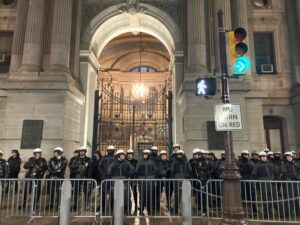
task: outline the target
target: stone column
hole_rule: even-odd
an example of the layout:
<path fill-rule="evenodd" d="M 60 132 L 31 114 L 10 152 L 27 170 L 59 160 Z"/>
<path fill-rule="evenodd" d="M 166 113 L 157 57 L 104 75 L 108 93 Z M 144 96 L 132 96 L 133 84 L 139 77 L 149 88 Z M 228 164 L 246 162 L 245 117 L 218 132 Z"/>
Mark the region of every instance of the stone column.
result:
<path fill-rule="evenodd" d="M 248 30 L 248 20 L 247 1 L 239 0 L 233 0 L 232 11 L 233 9 L 233 16 L 232 14 L 233 20 L 233 27 L 235 28 L 242 27 L 246 29 L 247 32 Z"/>
<path fill-rule="evenodd" d="M 54 13 L 52 27 L 52 36 L 51 43 L 50 58 L 50 62 L 49 71 L 62 71 L 69 72 L 70 50 L 71 35 L 72 17 L 72 6 L 73 0 L 55 0 L 54 7 Z"/>
<path fill-rule="evenodd" d="M 207 73 L 207 60 L 206 37 L 206 12 L 205 14 L 206 6 L 206 0 L 187 0 L 187 28 L 188 34 L 187 32 L 188 42 L 188 72 L 198 72 Z"/>
<path fill-rule="evenodd" d="M 293 82 L 293 86 L 297 86 L 300 82 L 300 53 L 299 51 L 300 45 L 299 43 L 300 33 L 297 27 L 300 28 L 300 24 L 298 18 L 300 11 L 300 10 L 297 5 L 297 2 L 293 1 L 287 1 L 286 4 L 286 15 L 287 23 L 288 37 L 289 45 L 291 66 L 292 72 L 294 76 L 292 76 Z"/>
<path fill-rule="evenodd" d="M 41 69 L 42 58 L 43 36 L 44 17 L 45 11 L 45 0 L 29 0 L 28 12 L 27 17 L 26 23 L 25 42 L 23 52 L 22 65 L 20 69 L 21 72 L 39 72 Z"/>
<path fill-rule="evenodd" d="M 14 33 L 13 40 L 12 51 L 10 68 L 10 72 L 15 72 L 18 70 L 22 63 L 23 48 L 24 44 L 26 26 L 26 22 L 28 6 L 28 1 L 19 1 L 18 4 L 18 13 L 17 17 L 16 26 Z"/>

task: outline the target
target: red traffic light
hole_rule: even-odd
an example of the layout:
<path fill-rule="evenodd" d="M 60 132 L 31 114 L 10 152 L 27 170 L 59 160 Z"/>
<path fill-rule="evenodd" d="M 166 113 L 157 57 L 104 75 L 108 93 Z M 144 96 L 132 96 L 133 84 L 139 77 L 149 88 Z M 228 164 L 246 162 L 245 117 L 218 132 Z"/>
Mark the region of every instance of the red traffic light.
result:
<path fill-rule="evenodd" d="M 240 27 L 236 29 L 235 28 L 234 35 L 234 36 L 237 42 L 241 42 L 246 38 L 247 34 L 246 30 L 244 28 Z"/>

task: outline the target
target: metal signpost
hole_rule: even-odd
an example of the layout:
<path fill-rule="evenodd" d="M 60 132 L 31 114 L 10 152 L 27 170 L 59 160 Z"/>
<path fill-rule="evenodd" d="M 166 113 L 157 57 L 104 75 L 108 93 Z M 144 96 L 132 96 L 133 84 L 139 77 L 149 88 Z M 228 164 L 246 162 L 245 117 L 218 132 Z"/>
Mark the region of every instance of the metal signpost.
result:
<path fill-rule="evenodd" d="M 234 161 L 232 142 L 232 131 L 228 129 L 225 134 L 225 154 L 226 158 L 224 166 L 223 179 L 223 218 L 221 224 L 224 225 L 232 225 L 247 224 L 245 220 L 245 215 L 243 209 L 241 196 L 240 185 L 240 175 L 237 167 Z M 224 14 L 222 10 L 218 10 L 218 15 L 219 42 L 220 55 L 221 71 L 221 80 L 222 102 L 224 104 L 230 104 L 229 87 L 229 77 L 227 65 L 226 44 L 226 31 L 223 20 Z"/>

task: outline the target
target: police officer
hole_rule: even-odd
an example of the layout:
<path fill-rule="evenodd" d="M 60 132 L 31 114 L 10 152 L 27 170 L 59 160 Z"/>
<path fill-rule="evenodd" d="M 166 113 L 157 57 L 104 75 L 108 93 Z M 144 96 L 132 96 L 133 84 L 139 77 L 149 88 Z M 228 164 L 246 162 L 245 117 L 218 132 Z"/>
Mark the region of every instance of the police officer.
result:
<path fill-rule="evenodd" d="M 155 183 L 154 181 L 154 188 L 153 192 L 154 200 L 154 204 L 151 206 L 153 207 L 153 211 L 158 211 L 160 208 L 160 194 L 161 196 L 160 189 L 161 183 L 160 181 L 156 181 Z M 150 159 L 154 161 L 157 169 L 157 178 L 160 178 L 159 161 L 158 151 L 158 147 L 156 146 L 152 146 L 151 149 L 151 154 Z"/>
<path fill-rule="evenodd" d="M 57 147 L 53 149 L 53 157 L 49 159 L 48 166 L 48 171 L 49 173 L 48 178 L 53 179 L 53 180 L 49 181 L 47 186 L 48 188 L 48 192 L 50 200 L 49 203 L 49 208 L 52 209 L 54 205 L 54 201 L 56 198 L 56 201 L 55 206 L 58 207 L 58 205 L 60 197 L 60 189 L 62 182 L 62 180 L 58 181 L 54 179 L 63 179 L 65 174 L 65 170 L 68 164 L 68 163 L 67 159 L 63 156 L 63 148 L 59 147 Z"/>
<path fill-rule="evenodd" d="M 103 157 L 101 159 L 99 163 L 98 168 L 100 176 L 100 180 L 101 182 L 106 179 L 108 178 L 107 176 L 109 165 L 115 160 L 114 151 L 115 153 L 115 148 L 113 145 L 109 145 L 107 149 L 107 155 L 106 155 Z M 110 182 L 106 182 L 102 188 L 102 194 L 101 192 L 102 198 L 102 212 L 104 212 L 106 207 L 106 203 L 107 195 L 109 195 L 111 191 L 110 192 L 111 187 L 111 183 Z"/>
<path fill-rule="evenodd" d="M 24 192 L 24 196 L 23 209 L 26 205 L 27 201 L 27 194 L 32 192 L 32 184 L 34 181 L 36 188 L 36 197 L 34 200 L 34 208 L 35 208 L 39 200 L 41 191 L 41 179 L 43 179 L 46 171 L 48 170 L 47 162 L 46 161 L 42 156 L 42 150 L 41 148 L 37 148 L 33 150 L 33 154 L 34 156 L 30 158 L 29 159 L 24 165 L 24 169 L 26 169 L 27 170 L 25 176 L 25 178 L 30 178 L 35 180 L 26 182 L 26 184 Z"/>
<path fill-rule="evenodd" d="M 152 214 L 153 207 L 152 206 L 154 203 L 154 199 L 153 201 L 152 194 L 154 189 L 154 185 L 153 181 L 147 181 L 147 179 L 153 179 L 157 178 L 158 173 L 157 172 L 157 168 L 155 162 L 150 159 L 151 150 L 146 149 L 144 150 L 143 151 L 143 158 L 139 160 L 135 169 L 135 177 L 139 179 L 143 179 L 143 181 L 139 181 L 139 185 L 140 201 L 140 214 L 141 216 L 143 212 L 145 207 L 147 208 L 148 214 Z"/>
<path fill-rule="evenodd" d="M 124 150 L 120 149 L 116 152 L 115 157 L 117 158 L 110 165 L 108 169 L 107 178 L 110 179 L 127 179 L 131 177 L 134 173 L 134 169 L 132 165 L 126 160 L 126 154 Z M 130 215 L 131 203 L 130 205 L 131 199 L 130 190 L 128 181 L 124 181 L 124 205 L 125 215 Z M 110 192 L 111 200 L 111 210 L 113 210 L 113 208 L 114 184 L 111 188 L 111 194 Z"/>
<path fill-rule="evenodd" d="M 79 149 L 75 149 L 73 153 L 73 158 L 72 156 L 69 162 L 70 176 L 71 179 L 75 178 L 76 172 L 76 171 L 71 168 L 71 164 L 72 165 L 74 160 L 79 157 Z"/>
<path fill-rule="evenodd" d="M 237 161 L 237 165 L 239 168 L 240 174 L 243 180 L 248 180 L 252 178 L 252 171 L 255 165 L 249 158 L 249 151 L 245 149 L 241 151 L 241 156 L 239 160 Z"/>
<path fill-rule="evenodd" d="M 270 152 L 267 152 L 267 158 L 269 162 L 273 163 L 274 159 L 274 153 L 272 151 L 268 151 Z"/>
<path fill-rule="evenodd" d="M 169 181 L 164 180 L 166 179 L 170 179 L 170 162 L 168 159 L 167 151 L 163 150 L 161 150 L 160 153 L 159 168 L 160 174 L 159 173 L 160 178 L 162 178 L 160 189 L 160 193 L 162 194 L 164 188 L 167 202 L 166 207 L 167 210 L 170 210 L 170 203 L 171 197 L 170 188 L 172 185 L 173 184 Z"/>
<path fill-rule="evenodd" d="M 178 144 L 174 144 L 172 147 L 172 153 L 170 157 L 170 161 L 171 161 L 176 158 L 176 152 L 181 149 L 180 145 Z"/>
<path fill-rule="evenodd" d="M 101 153 L 98 151 L 97 151 L 93 153 L 92 162 L 92 176 L 91 174 L 92 179 L 96 180 L 98 184 L 99 183 L 100 185 L 100 177 L 101 179 L 98 167 L 101 159 L 102 157 Z"/>
<path fill-rule="evenodd" d="M 241 151 L 241 155 L 239 160 L 237 162 L 237 166 L 238 166 L 242 181 L 243 180 L 250 180 L 252 177 L 252 172 L 255 165 L 249 158 L 249 151 L 245 149 Z M 241 182 L 241 189 L 242 199 L 245 200 L 251 201 L 253 199 L 252 192 L 251 183 L 247 182 Z M 256 211 L 256 207 L 254 207 L 253 210 Z"/>
<path fill-rule="evenodd" d="M 172 162 L 170 168 L 170 177 L 174 179 L 184 179 L 189 178 L 190 175 L 192 170 L 190 165 L 186 158 L 185 156 L 184 158 L 184 154 L 183 150 L 178 150 L 176 153 L 176 157 Z M 179 205 L 180 201 L 181 193 L 181 187 L 182 181 L 175 181 L 174 184 L 174 195 L 175 199 L 174 206 L 174 213 L 177 214 L 178 214 Z"/>
<path fill-rule="evenodd" d="M 251 159 L 250 160 L 255 164 L 259 162 L 260 160 L 259 159 L 258 152 L 257 154 L 256 150 L 253 150 L 251 154 Z"/>
<path fill-rule="evenodd" d="M 9 158 L 8 160 L 9 168 L 10 173 L 9 178 L 18 178 L 19 173 L 21 169 L 21 159 L 19 153 L 19 151 L 15 149 L 11 151 L 12 153 L 12 154 Z"/>
<path fill-rule="evenodd" d="M 9 157 L 8 161 L 9 169 L 10 175 L 9 173 L 9 178 L 16 179 L 17 179 L 21 169 L 21 159 L 19 153 L 20 152 L 16 149 L 14 149 L 10 152 L 13 154 Z M 15 193 L 17 193 L 18 187 L 18 182 L 12 181 L 12 183 L 11 184 L 14 185 L 14 189 Z M 10 185 L 7 187 L 7 191 L 10 186 Z"/>
<path fill-rule="evenodd" d="M 127 161 L 131 164 L 134 169 L 135 170 L 137 163 L 137 161 L 134 156 L 134 151 L 132 149 L 128 149 L 126 153 L 126 157 Z M 134 213 L 137 208 L 138 210 L 138 203 L 137 198 L 138 194 L 137 189 L 137 182 L 135 181 L 131 181 L 130 184 L 131 189 L 133 193 L 134 203 L 135 203 L 134 208 L 135 206 L 134 211 Z"/>
<path fill-rule="evenodd" d="M 279 177 L 276 170 L 275 165 L 270 162 L 268 162 L 267 157 L 267 155 L 265 151 L 261 151 L 258 155 L 259 155 L 260 161 L 256 164 L 255 165 L 252 172 L 252 177 L 257 180 L 261 180 L 263 182 L 257 184 L 257 190 L 259 190 L 262 198 L 262 201 L 266 201 L 270 202 L 272 201 L 276 201 L 276 186 L 269 182 L 265 182 L 263 181 L 273 180 Z M 273 207 L 271 203 L 264 203 L 262 204 L 263 208 L 264 217 L 268 217 L 268 212 L 270 216 L 271 214 L 272 216 L 273 208 Z M 279 208 L 276 205 L 275 208 Z"/>
<path fill-rule="evenodd" d="M 292 215 L 289 215 L 289 212 L 293 212 L 295 211 L 297 215 L 300 215 L 299 202 L 297 199 L 299 194 L 298 192 L 299 188 L 297 183 L 291 182 L 289 183 L 283 183 L 283 189 L 284 199 L 287 199 L 284 203 L 285 215 L 285 217 L 292 217 Z M 284 155 L 284 159 L 281 166 L 281 172 L 283 180 L 292 181 L 297 181 L 298 179 L 297 169 L 295 163 L 292 152 L 285 152 Z"/>
<path fill-rule="evenodd" d="M 91 178 L 92 167 L 91 164 L 91 158 L 86 156 L 87 149 L 84 145 L 78 149 L 79 151 L 79 156 L 75 158 L 74 159 L 70 165 L 70 169 L 75 172 L 75 177 L 73 178 L 80 179 L 87 179 Z M 80 193 L 82 187 L 85 197 L 85 209 L 88 210 L 89 208 L 89 199 L 90 189 L 91 187 L 89 182 L 85 180 L 77 180 L 75 185 L 74 202 L 72 206 L 73 210 L 77 210 L 77 206 L 78 204 L 77 200 Z"/>
<path fill-rule="evenodd" d="M 9 177 L 9 166 L 6 160 L 1 157 L 3 157 L 3 153 L 0 149 L 0 179 L 5 179 Z M 2 189 L 3 191 L 4 189 L 5 182 L 4 181 L 0 181 L 0 185 Z"/>

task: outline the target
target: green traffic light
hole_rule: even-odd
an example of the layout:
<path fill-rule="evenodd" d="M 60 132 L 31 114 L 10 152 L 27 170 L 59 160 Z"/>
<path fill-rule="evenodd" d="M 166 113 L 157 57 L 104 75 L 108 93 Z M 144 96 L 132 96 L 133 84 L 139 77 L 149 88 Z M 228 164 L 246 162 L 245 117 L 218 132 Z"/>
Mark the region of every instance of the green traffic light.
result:
<path fill-rule="evenodd" d="M 233 66 L 232 67 L 233 70 L 235 74 L 244 74 L 248 69 L 249 71 L 250 65 L 251 67 L 251 63 L 249 59 L 250 58 L 245 57 L 238 57 L 235 62 Z"/>

